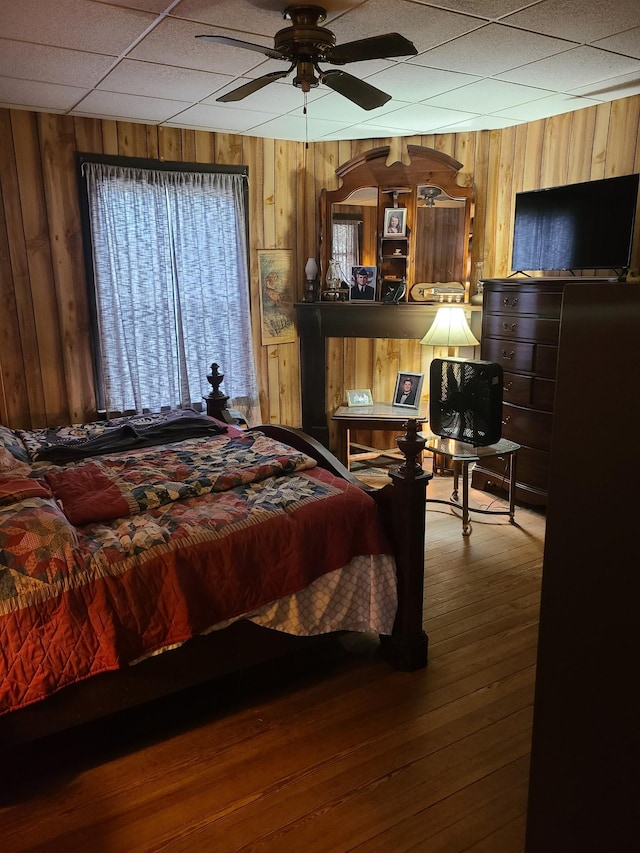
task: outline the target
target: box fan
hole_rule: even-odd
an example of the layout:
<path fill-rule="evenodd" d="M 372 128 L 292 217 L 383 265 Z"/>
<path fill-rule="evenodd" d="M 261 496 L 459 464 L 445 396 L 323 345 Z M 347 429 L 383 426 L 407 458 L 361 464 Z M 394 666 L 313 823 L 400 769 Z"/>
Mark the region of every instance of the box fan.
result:
<path fill-rule="evenodd" d="M 450 357 L 433 359 L 430 369 L 430 387 L 429 428 L 435 435 L 479 446 L 488 446 L 500 440 L 502 431 L 503 370 L 499 364 L 480 360 L 470 360 Z"/>

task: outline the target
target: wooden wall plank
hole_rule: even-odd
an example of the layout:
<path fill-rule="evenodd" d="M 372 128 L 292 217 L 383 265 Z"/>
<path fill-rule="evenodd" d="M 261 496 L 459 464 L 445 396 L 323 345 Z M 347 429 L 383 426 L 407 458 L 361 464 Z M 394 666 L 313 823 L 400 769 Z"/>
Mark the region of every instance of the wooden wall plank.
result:
<path fill-rule="evenodd" d="M 296 284 L 300 288 L 305 258 L 316 251 L 319 235 L 318 205 L 321 190 L 338 188 L 337 167 L 357 154 L 390 142 L 381 138 L 312 143 L 307 150 L 299 143 L 83 118 L 70 119 L 0 110 L 0 270 L 2 277 L 0 293 L 5 319 L 0 347 L 0 415 L 9 416 L 16 427 L 59 420 L 62 410 L 70 413 L 92 408 L 93 390 L 88 332 L 84 316 L 84 275 L 80 249 L 74 154 L 80 150 L 158 158 L 247 165 L 249 172 L 250 267 L 253 339 L 264 419 L 300 420 L 298 344 L 263 347 L 260 338 L 256 249 L 281 247 L 294 249 Z M 472 285 L 478 263 L 484 276 L 507 275 L 515 191 L 633 172 L 640 170 L 640 95 L 501 131 L 426 135 L 409 140 L 446 152 L 464 163 L 458 182 L 475 187 L 471 265 Z M 432 353 L 415 342 L 330 341 L 327 408 L 343 403 L 345 386 L 371 387 L 377 399 L 389 399 L 399 364 L 412 372 L 426 372 Z M 634 251 L 636 266 L 640 239 L 637 232 Z M 26 199 L 35 199 L 35 209 L 26 209 Z M 49 280 L 46 273 L 46 256 L 51 257 Z M 401 151 L 408 140 L 393 140 Z M 42 221 L 46 210 L 47 232 L 42 234 Z"/>
<path fill-rule="evenodd" d="M 26 333 L 22 354 L 26 363 L 42 364 L 42 370 L 30 372 L 26 377 L 31 421 L 34 425 L 45 426 L 49 418 L 58 423 L 64 422 L 68 415 L 68 402 L 64 371 L 60 369 L 64 362 L 61 338 L 59 332 L 60 322 L 58 301 L 54 276 L 47 206 L 44 191 L 40 149 L 36 113 L 15 112 L 12 118 L 12 126 L 16 148 L 16 161 L 29 280 L 29 297 L 28 308 L 33 315 L 24 319 L 23 328 L 29 329 L 33 323 L 33 335 Z"/>
<path fill-rule="evenodd" d="M 45 196 L 49 219 L 53 272 L 58 304 L 58 321 L 61 339 L 62 357 L 68 404 L 64 413 L 60 412 L 61 422 L 80 422 L 87 416 L 95 417 L 96 409 L 92 363 L 90 357 L 89 319 L 78 200 L 73 122 L 71 118 L 38 114 L 38 124 Z"/>

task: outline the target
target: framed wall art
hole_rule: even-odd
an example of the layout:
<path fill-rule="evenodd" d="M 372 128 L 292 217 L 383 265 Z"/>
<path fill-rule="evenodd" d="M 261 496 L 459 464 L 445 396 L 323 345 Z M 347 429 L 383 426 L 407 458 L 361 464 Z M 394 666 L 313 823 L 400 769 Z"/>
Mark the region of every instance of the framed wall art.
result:
<path fill-rule="evenodd" d="M 258 250 L 260 310 L 262 345 L 295 342 L 294 277 L 292 267 L 292 250 L 275 249 L 277 250 Z"/>

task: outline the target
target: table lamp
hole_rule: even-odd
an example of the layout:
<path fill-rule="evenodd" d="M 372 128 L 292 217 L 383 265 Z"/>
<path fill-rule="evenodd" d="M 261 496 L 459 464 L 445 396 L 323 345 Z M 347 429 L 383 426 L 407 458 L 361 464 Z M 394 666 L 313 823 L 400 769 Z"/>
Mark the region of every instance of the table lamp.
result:
<path fill-rule="evenodd" d="M 479 342 L 473 334 L 466 319 L 463 307 L 446 305 L 438 308 L 435 318 L 430 328 L 420 342 L 423 345 L 428 345 L 444 349 L 445 352 L 433 353 L 437 357 L 457 356 L 457 348 L 461 346 L 478 346 Z"/>

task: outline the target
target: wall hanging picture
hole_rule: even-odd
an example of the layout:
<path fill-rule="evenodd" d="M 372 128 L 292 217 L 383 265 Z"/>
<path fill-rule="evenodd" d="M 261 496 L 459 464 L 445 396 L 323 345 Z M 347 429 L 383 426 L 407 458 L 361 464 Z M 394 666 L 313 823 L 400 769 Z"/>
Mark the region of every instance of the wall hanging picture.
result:
<path fill-rule="evenodd" d="M 258 250 L 261 332 L 262 345 L 295 342 L 294 279 L 292 267 L 292 250 Z"/>

